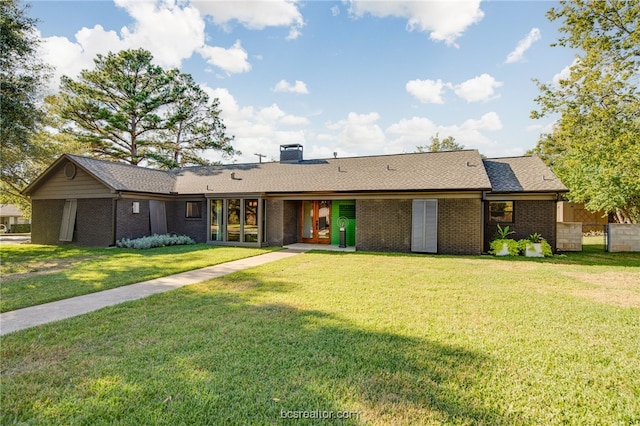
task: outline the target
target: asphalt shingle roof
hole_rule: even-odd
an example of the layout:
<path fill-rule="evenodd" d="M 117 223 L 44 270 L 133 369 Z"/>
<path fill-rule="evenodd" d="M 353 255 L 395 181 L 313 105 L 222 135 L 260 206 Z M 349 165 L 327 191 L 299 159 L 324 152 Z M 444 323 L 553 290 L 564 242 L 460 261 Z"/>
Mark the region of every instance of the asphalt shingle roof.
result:
<path fill-rule="evenodd" d="M 522 157 L 517 157 L 490 159 L 483 160 L 486 171 L 491 182 L 492 192 L 565 192 L 569 189 L 556 177 L 549 167 L 544 164 L 541 159 L 535 156 L 524 156 Z"/>
<path fill-rule="evenodd" d="M 47 173 L 62 165 L 65 158 L 83 168 L 101 182 L 114 190 L 119 191 L 165 194 L 185 194 L 284 193 L 437 191 L 548 192 L 563 192 L 568 190 L 538 157 L 532 156 L 490 159 L 483 159 L 476 149 L 445 152 L 401 154 L 393 155 L 305 160 L 298 162 L 278 162 L 191 167 L 168 171 L 157 170 L 120 163 L 66 154 L 24 191 L 33 192 Z"/>
<path fill-rule="evenodd" d="M 245 192 L 266 193 L 299 192 L 397 191 L 426 190 L 490 190 L 490 183 L 482 165 L 482 160 L 478 152 L 474 150 L 461 151 L 442 153 L 424 153 L 311 160 L 294 163 L 269 163 L 185 168 L 176 172 L 177 177 L 175 191 L 182 194 L 189 193 L 241 193 Z"/>
<path fill-rule="evenodd" d="M 67 154 L 68 158 L 89 172 L 105 184 L 118 191 L 125 191 L 167 194 L 172 191 L 175 184 L 175 176 L 165 171 L 158 170 L 135 166 L 123 163 L 110 161 L 93 159 L 85 157 Z"/>

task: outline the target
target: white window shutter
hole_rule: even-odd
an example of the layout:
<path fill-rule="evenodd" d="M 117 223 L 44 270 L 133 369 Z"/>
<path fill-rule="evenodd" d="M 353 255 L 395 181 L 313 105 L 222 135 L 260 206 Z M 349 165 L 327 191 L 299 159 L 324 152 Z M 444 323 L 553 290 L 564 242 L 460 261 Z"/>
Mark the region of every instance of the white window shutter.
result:
<path fill-rule="evenodd" d="M 71 242 L 73 239 L 73 235 L 75 226 L 77 207 L 77 199 L 71 199 L 65 201 L 59 236 L 59 241 L 67 242 Z"/>
<path fill-rule="evenodd" d="M 414 199 L 412 209 L 412 228 L 411 251 L 418 252 L 437 253 L 438 208 L 438 199 Z"/>

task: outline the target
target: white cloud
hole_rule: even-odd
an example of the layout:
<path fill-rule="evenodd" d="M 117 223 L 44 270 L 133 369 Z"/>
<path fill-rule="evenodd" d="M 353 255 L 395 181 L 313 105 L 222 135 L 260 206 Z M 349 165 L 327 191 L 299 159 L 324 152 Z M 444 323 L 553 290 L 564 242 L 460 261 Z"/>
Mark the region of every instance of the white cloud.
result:
<path fill-rule="evenodd" d="M 257 162 L 257 157 L 253 154 L 258 153 L 266 155 L 268 160 L 279 160 L 279 148 L 280 144 L 300 143 L 304 144 L 306 137 L 305 131 L 301 127 L 308 125 L 309 121 L 307 118 L 288 114 L 276 104 L 261 108 L 255 108 L 251 106 L 241 107 L 230 92 L 226 89 L 222 88 L 213 89 L 205 86 L 204 90 L 212 97 L 218 98 L 220 103 L 221 115 L 229 135 L 236 136 L 233 144 L 235 149 L 242 151 L 242 155 L 233 159 L 239 162 Z M 223 159 L 217 154 L 210 154 L 211 159 L 218 160 Z"/>
<path fill-rule="evenodd" d="M 373 16 L 380 17 L 394 16 L 407 19 L 407 30 L 412 31 L 430 32 L 430 38 L 435 41 L 443 41 L 448 44 L 455 45 L 455 40 L 462 35 L 469 26 L 478 22 L 483 18 L 484 13 L 480 8 L 480 0 L 446 1 L 388 1 L 350 0 L 350 12 L 353 16 L 361 17 L 368 13 Z"/>
<path fill-rule="evenodd" d="M 471 103 L 471 102 L 486 101 L 493 99 L 499 95 L 495 95 L 495 90 L 503 85 L 503 83 L 497 81 L 491 76 L 486 73 L 466 81 L 454 87 L 454 92 L 460 97 Z"/>
<path fill-rule="evenodd" d="M 119 32 L 112 30 L 105 30 L 100 24 L 90 28 L 85 27 L 76 32 L 73 40 L 62 37 L 43 37 L 40 50 L 44 61 L 55 67 L 51 90 L 56 91 L 61 76 L 66 75 L 75 78 L 82 69 L 93 69 L 93 60 L 97 54 L 105 54 L 127 49 L 144 48 L 150 51 L 154 57 L 154 63 L 167 68 L 180 67 L 183 61 L 197 52 L 209 63 L 228 73 L 236 73 L 245 72 L 251 69 L 247 53 L 242 47 L 239 41 L 229 48 L 212 46 L 205 43 L 205 19 L 198 9 L 180 0 L 143 1 L 131 0 L 115 0 L 116 5 L 126 11 L 133 20 L 132 24 L 122 28 Z"/>
<path fill-rule="evenodd" d="M 468 119 L 460 125 L 440 125 L 425 117 L 413 117 L 409 119 L 403 119 L 389 126 L 385 131 L 390 137 L 385 148 L 385 153 L 415 152 L 417 146 L 423 146 L 430 143 L 430 138 L 438 133 L 441 138 L 452 136 L 459 143 L 463 145 L 468 149 L 477 149 L 482 153 L 492 152 L 498 144 L 483 134 L 484 131 L 494 131 L 502 129 L 502 124 L 498 116 L 494 111 L 484 115 L 479 119 Z"/>
<path fill-rule="evenodd" d="M 572 64 L 565 67 L 558 73 L 553 76 L 552 81 L 553 85 L 556 87 L 560 87 L 560 81 L 569 79 L 571 72 L 571 68 L 578 63 L 579 59 L 577 57 L 572 63 Z"/>
<path fill-rule="evenodd" d="M 533 44 L 535 42 L 541 39 L 541 34 L 539 28 L 533 28 L 525 37 L 519 41 L 516 47 L 513 51 L 509 53 L 505 61 L 506 64 L 522 61 L 525 53 Z"/>
<path fill-rule="evenodd" d="M 247 28 L 253 30 L 259 30 L 269 27 L 277 27 L 281 26 L 290 27 L 288 39 L 296 39 L 300 34 L 300 30 L 304 25 L 304 21 L 295 0 L 253 0 L 249 1 L 238 0 L 234 1 L 197 1 L 192 3 L 204 14 L 209 15 L 214 23 L 226 28 L 232 21 L 236 21 Z"/>
<path fill-rule="evenodd" d="M 294 84 L 292 85 L 288 82 L 284 80 L 280 80 L 276 85 L 273 90 L 276 92 L 287 92 L 301 94 L 309 94 L 306 84 L 302 81 L 296 80 Z"/>
<path fill-rule="evenodd" d="M 479 120 L 470 119 L 466 120 L 461 126 L 461 129 L 481 130 L 496 131 L 502 129 L 503 127 L 501 120 L 496 112 L 491 112 L 484 114 Z"/>
<path fill-rule="evenodd" d="M 406 83 L 406 90 L 421 102 L 426 103 L 443 104 L 444 100 L 442 96 L 444 87 L 450 87 L 448 83 L 443 83 L 440 79 L 436 80 L 423 80 L 415 79 L 417 80 L 412 80 Z"/>
<path fill-rule="evenodd" d="M 247 60 L 248 56 L 247 52 L 243 49 L 239 40 L 238 39 L 231 48 L 227 49 L 220 47 L 208 46 L 204 46 L 198 49 L 198 52 L 206 59 L 208 63 L 217 67 L 229 73 L 237 73 L 246 72 L 251 69 L 251 65 Z"/>
<path fill-rule="evenodd" d="M 359 114 L 351 111 L 345 119 L 334 122 L 326 123 L 326 128 L 337 132 L 335 139 L 338 146 L 345 148 L 357 149 L 361 154 L 365 151 L 372 152 L 378 152 L 385 144 L 385 137 L 384 133 L 377 123 L 380 117 L 378 113 L 374 112 L 366 114 Z"/>
<path fill-rule="evenodd" d="M 153 53 L 156 64 L 166 67 L 179 67 L 183 60 L 190 57 L 194 51 L 205 43 L 205 24 L 200 12 L 193 6 L 182 6 L 182 3 L 174 0 L 167 0 L 157 3 L 145 1 L 129 0 L 115 0 L 116 5 L 126 10 L 129 15 L 134 19 L 134 25 L 121 29 L 121 37 L 129 47 L 143 47 Z"/>

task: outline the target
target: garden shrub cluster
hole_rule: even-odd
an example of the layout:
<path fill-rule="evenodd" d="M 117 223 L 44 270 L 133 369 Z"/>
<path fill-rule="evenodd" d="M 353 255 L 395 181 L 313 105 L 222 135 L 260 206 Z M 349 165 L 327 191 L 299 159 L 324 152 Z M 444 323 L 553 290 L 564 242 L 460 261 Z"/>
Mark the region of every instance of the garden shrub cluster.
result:
<path fill-rule="evenodd" d="M 116 246 L 121 248 L 147 249 L 151 248 L 176 245 L 180 245 L 195 244 L 195 241 L 190 237 L 185 235 L 167 234 L 162 235 L 154 234 L 155 235 L 132 239 L 124 238 L 116 241 Z"/>
<path fill-rule="evenodd" d="M 540 243 L 543 256 L 548 257 L 553 256 L 553 252 L 549 243 L 539 234 L 535 233 L 524 239 L 515 240 L 508 236 L 516 232 L 512 231 L 509 231 L 509 226 L 502 228 L 498 224 L 498 230 L 494 239 L 490 243 L 490 249 L 489 253 L 496 255 L 503 249 L 503 245 L 506 244 L 510 256 L 524 255 L 528 248 L 533 249 L 533 243 Z"/>

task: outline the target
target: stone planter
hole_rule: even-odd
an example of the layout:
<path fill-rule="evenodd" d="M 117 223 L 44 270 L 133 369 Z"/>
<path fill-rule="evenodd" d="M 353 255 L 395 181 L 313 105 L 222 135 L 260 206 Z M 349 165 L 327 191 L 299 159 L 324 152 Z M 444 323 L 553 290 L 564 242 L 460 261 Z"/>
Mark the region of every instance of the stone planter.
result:
<path fill-rule="evenodd" d="M 525 254 L 526 257 L 544 257 L 543 253 L 542 252 L 542 244 L 540 243 L 530 243 L 526 245 Z"/>
<path fill-rule="evenodd" d="M 507 243 L 503 243 L 502 248 L 500 251 L 496 251 L 495 255 L 498 256 L 508 256 L 510 255 Z"/>

